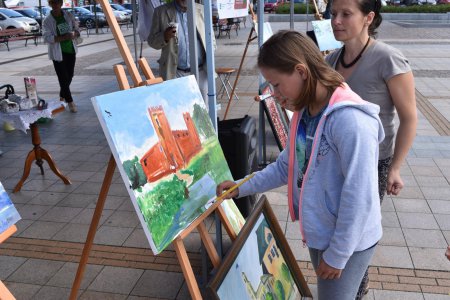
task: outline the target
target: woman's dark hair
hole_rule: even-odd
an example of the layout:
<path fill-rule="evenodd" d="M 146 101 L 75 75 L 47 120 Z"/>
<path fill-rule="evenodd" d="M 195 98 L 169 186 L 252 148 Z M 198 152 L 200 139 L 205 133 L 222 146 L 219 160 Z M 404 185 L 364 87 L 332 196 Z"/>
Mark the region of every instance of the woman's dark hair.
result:
<path fill-rule="evenodd" d="M 281 30 L 268 39 L 262 46 L 259 53 L 257 61 L 258 67 L 273 69 L 281 73 L 292 74 L 295 70 L 296 65 L 301 64 L 305 66 L 307 77 L 304 88 L 295 104 L 295 109 L 299 110 L 315 100 L 317 82 L 320 82 L 327 90 L 330 96 L 337 87 L 341 86 L 344 81 L 343 77 L 328 65 L 324 59 L 322 54 L 310 38 L 303 34 L 295 31 L 285 30 Z"/>
<path fill-rule="evenodd" d="M 368 15 L 372 10 L 375 14 L 374 18 L 368 29 L 369 36 L 376 37 L 377 33 L 376 29 L 381 25 L 382 21 L 382 17 L 380 13 L 382 5 L 381 0 L 358 0 L 358 5 L 360 10 L 364 15 Z"/>

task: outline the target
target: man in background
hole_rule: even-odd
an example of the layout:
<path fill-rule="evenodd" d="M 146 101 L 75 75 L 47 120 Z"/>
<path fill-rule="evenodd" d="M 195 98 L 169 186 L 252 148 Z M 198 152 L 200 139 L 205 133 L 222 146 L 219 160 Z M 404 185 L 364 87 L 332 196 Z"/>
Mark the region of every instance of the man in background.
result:
<path fill-rule="evenodd" d="M 166 80 L 187 76 L 191 74 L 187 12 L 187 0 L 174 0 L 173 2 L 165 4 L 156 8 L 153 15 L 152 24 L 148 40 L 149 46 L 157 50 L 161 49 L 161 55 L 158 61 L 159 65 L 159 75 Z M 207 92 L 208 91 L 206 68 L 205 64 L 206 60 L 206 51 L 205 30 L 203 5 L 195 4 L 197 37 L 194 41 L 197 43 L 198 55 L 199 77 L 198 79 L 200 90 L 206 103 L 208 99 Z"/>

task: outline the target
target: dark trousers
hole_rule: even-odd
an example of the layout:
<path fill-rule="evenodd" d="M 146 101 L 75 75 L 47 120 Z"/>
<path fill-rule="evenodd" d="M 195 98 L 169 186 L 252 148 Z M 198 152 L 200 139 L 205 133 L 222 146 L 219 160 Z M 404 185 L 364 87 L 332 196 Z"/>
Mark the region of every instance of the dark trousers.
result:
<path fill-rule="evenodd" d="M 59 96 L 65 99 L 68 103 L 73 101 L 70 89 L 70 85 L 72 81 L 74 75 L 74 71 L 76 59 L 76 55 L 72 54 L 62 53 L 63 61 L 54 61 L 53 59 L 53 64 L 57 75 L 60 87 L 60 91 Z"/>

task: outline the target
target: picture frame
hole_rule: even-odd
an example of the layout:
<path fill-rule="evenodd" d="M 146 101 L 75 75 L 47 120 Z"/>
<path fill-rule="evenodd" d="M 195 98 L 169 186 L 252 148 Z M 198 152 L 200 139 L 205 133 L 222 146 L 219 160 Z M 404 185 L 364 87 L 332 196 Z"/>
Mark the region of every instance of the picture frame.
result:
<path fill-rule="evenodd" d="M 262 195 L 258 203 L 230 249 L 214 277 L 208 285 L 208 290 L 214 299 L 228 300 L 235 299 L 312 299 L 312 295 L 298 265 L 266 196 Z"/>
<path fill-rule="evenodd" d="M 273 97 L 270 97 L 263 100 L 262 101 L 265 113 L 278 146 L 280 151 L 285 149 L 287 142 L 289 138 L 289 129 L 290 119 L 285 109 L 279 105 Z M 269 84 L 265 83 L 260 89 L 262 95 L 272 93 L 271 88 Z"/>
<path fill-rule="evenodd" d="M 94 97 L 92 103 L 119 171 L 153 253 L 157 255 L 168 246 L 216 201 L 216 187 L 219 183 L 233 178 L 209 116 L 195 77 L 191 75 L 156 84 L 129 89 Z M 238 233 L 246 221 L 231 198 L 222 202 L 221 206 L 234 234 Z"/>

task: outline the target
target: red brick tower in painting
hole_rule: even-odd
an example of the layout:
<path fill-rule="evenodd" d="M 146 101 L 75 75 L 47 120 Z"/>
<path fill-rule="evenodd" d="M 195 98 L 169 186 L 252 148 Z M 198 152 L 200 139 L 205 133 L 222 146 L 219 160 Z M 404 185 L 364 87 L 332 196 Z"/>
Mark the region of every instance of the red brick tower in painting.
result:
<path fill-rule="evenodd" d="M 202 147 L 198 133 L 194 123 L 189 113 L 183 113 L 183 118 L 186 124 L 187 130 L 174 130 L 172 131 L 162 106 L 148 108 L 151 121 L 159 141 L 146 152 L 140 160 L 141 164 L 149 182 L 153 182 L 161 178 L 177 171 L 185 167 L 194 156 L 201 151 Z"/>

